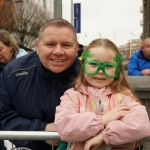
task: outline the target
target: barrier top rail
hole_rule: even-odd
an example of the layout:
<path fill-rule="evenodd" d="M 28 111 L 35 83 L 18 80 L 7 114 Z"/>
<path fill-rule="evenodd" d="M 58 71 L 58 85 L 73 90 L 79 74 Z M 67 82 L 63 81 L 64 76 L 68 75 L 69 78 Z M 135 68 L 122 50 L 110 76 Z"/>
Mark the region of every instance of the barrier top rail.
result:
<path fill-rule="evenodd" d="M 59 141 L 61 140 L 59 134 L 56 132 L 39 131 L 0 131 L 0 140 L 59 140 Z"/>
<path fill-rule="evenodd" d="M 58 133 L 56 132 L 39 131 L 0 131 L 0 140 L 57 140 L 61 141 L 61 139 Z M 146 137 L 148 138 L 141 139 L 140 141 L 150 141 L 150 137 Z"/>

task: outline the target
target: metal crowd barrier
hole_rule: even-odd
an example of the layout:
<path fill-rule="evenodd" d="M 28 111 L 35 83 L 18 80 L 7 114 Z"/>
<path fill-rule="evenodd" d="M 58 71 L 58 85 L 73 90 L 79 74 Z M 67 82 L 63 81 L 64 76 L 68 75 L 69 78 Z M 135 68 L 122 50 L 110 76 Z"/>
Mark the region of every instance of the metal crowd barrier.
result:
<path fill-rule="evenodd" d="M 31 150 L 28 148 L 22 147 L 18 148 L 14 148 L 13 144 L 13 140 L 52 140 L 52 150 L 54 150 L 53 141 L 54 140 L 61 141 L 59 134 L 56 132 L 39 131 L 0 131 L 0 140 L 10 140 L 12 142 L 11 146 L 11 150 Z"/>
<path fill-rule="evenodd" d="M 53 132 L 39 131 L 0 131 L 0 140 L 56 140 L 60 141 L 61 140 L 59 134 L 57 132 Z"/>
<path fill-rule="evenodd" d="M 61 141 L 61 139 L 58 133 L 56 132 L 39 131 L 38 131 L 0 131 L 0 140 L 12 140 L 10 141 L 17 140 L 56 140 Z M 138 141 L 141 141 L 145 142 L 149 141 L 150 143 L 150 137 L 145 138 Z M 19 148 L 21 149 L 18 149 L 19 150 L 26 150 L 22 148 L 23 149 Z M 54 149 L 53 145 L 52 144 L 52 149 Z M 14 150 L 17 150 L 17 148 L 15 149 Z M 13 150 L 13 148 L 12 146 L 12 150 Z"/>

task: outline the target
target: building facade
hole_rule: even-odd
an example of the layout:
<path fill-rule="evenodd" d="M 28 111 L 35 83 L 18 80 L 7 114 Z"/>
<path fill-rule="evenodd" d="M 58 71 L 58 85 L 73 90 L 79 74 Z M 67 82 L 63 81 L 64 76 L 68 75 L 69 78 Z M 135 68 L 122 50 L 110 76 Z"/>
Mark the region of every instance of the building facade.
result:
<path fill-rule="evenodd" d="M 141 8 L 141 13 L 143 13 L 143 20 L 141 22 L 142 27 L 143 25 L 143 32 L 141 36 L 142 39 L 144 39 L 148 37 L 150 37 L 150 0 L 143 0 L 143 6 Z"/>
<path fill-rule="evenodd" d="M 134 40 L 129 40 L 127 43 L 127 44 L 119 46 L 119 50 L 125 60 L 128 60 L 134 52 L 135 52 L 141 48 L 142 44 L 142 40 L 140 39 L 132 39 Z"/>

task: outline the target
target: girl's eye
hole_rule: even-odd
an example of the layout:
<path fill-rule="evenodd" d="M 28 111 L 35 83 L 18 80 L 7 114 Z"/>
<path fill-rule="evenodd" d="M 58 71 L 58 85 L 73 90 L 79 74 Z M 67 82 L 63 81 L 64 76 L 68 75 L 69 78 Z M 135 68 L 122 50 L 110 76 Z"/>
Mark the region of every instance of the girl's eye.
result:
<path fill-rule="evenodd" d="M 110 65 L 106 65 L 105 67 L 109 67 L 107 68 L 114 67 Z"/>
<path fill-rule="evenodd" d="M 88 63 L 93 66 L 97 66 L 97 63 L 93 63 L 95 62 L 91 63 L 93 62 Z"/>
<path fill-rule="evenodd" d="M 115 66 L 107 64 L 106 66 L 105 64 L 105 68 L 115 68 Z"/>

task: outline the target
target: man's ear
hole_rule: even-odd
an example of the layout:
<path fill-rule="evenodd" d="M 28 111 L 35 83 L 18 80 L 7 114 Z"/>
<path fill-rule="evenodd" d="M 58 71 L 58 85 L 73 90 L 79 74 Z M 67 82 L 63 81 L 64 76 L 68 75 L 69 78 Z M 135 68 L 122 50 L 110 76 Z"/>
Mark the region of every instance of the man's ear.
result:
<path fill-rule="evenodd" d="M 79 49 L 79 42 L 77 42 L 76 49 L 76 58 L 78 55 L 78 53 L 77 53 Z"/>
<path fill-rule="evenodd" d="M 79 50 L 79 42 L 77 42 L 76 52 L 77 51 Z"/>
<path fill-rule="evenodd" d="M 145 46 L 141 46 L 142 52 L 144 47 Z"/>
<path fill-rule="evenodd" d="M 79 42 L 77 42 L 77 51 L 79 48 Z"/>
<path fill-rule="evenodd" d="M 39 41 L 40 40 L 36 39 L 36 50 L 38 56 L 39 45 Z"/>

